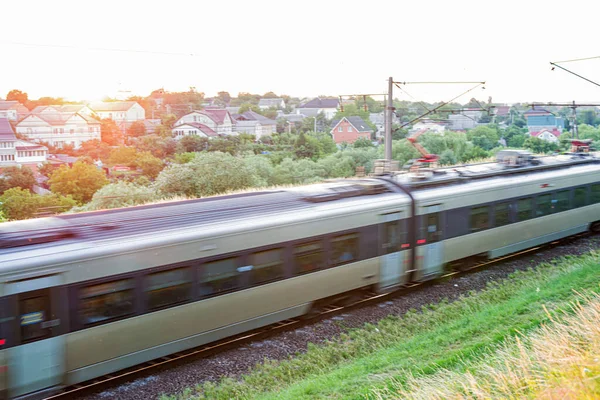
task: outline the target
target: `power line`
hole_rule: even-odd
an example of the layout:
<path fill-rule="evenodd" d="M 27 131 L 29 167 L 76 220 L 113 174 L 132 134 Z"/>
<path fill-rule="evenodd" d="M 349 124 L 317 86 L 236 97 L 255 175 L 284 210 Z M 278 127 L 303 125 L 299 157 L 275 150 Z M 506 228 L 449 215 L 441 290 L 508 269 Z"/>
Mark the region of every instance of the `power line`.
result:
<path fill-rule="evenodd" d="M 594 56 L 592 57 L 582 58 L 567 60 L 559 61 L 555 61 L 554 64 L 559 63 L 567 63 L 572 62 L 583 61 L 600 58 L 600 56 Z M 551 64 L 553 64 L 552 61 Z"/>

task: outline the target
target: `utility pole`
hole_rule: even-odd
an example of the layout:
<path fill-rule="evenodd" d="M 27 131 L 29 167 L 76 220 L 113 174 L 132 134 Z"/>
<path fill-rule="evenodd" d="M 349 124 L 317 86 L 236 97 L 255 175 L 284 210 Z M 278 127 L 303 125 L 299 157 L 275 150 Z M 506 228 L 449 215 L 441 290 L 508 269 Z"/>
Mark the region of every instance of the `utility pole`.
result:
<path fill-rule="evenodd" d="M 385 159 L 391 162 L 392 158 L 392 114 L 394 110 L 393 103 L 393 78 L 389 76 L 388 87 L 388 91 L 387 104 L 385 116 Z"/>
<path fill-rule="evenodd" d="M 573 109 L 572 107 L 573 113 L 573 131 L 574 137 L 575 139 L 579 139 L 578 134 L 577 124 L 576 107 L 574 99 L 573 101 Z"/>

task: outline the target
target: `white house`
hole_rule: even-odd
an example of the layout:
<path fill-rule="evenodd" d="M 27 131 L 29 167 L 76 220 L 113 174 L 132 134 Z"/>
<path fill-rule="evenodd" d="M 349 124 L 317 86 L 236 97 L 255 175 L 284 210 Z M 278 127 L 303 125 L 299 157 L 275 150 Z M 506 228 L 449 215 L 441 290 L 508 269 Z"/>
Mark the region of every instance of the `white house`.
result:
<path fill-rule="evenodd" d="M 439 134 L 444 132 L 446 127 L 445 124 L 433 121 L 433 120 L 424 119 L 414 124 L 410 132 L 414 132 L 419 131 L 425 129 Z"/>
<path fill-rule="evenodd" d="M 35 167 L 39 164 L 47 160 L 48 151 L 47 147 L 17 139 L 13 130 L 7 118 L 0 118 L 0 167 L 5 166 L 25 165 Z"/>
<path fill-rule="evenodd" d="M 546 128 L 543 128 L 542 130 L 529 132 L 530 135 L 534 137 L 538 137 L 540 139 L 553 143 L 557 143 L 561 134 L 561 131 L 557 128 L 550 129 Z"/>
<path fill-rule="evenodd" d="M 11 121 L 16 121 L 21 118 L 25 115 L 29 113 L 29 111 L 27 108 L 17 101 L 0 101 L 0 118 L 5 118 Z"/>
<path fill-rule="evenodd" d="M 56 147 L 61 148 L 66 144 L 72 145 L 76 148 L 79 148 L 83 142 L 96 139 L 100 141 L 101 137 L 100 122 L 90 117 L 76 113 L 56 112 L 43 112 L 38 114 L 30 114 L 18 123 L 17 122 L 16 129 L 17 133 L 24 135 L 35 142 L 45 142 Z"/>
<path fill-rule="evenodd" d="M 315 117 L 320 113 L 324 114 L 327 119 L 332 119 L 338 111 L 339 104 L 339 100 L 336 98 L 315 98 L 301 105 L 296 108 L 296 113 L 303 114 L 308 117 Z"/>
<path fill-rule="evenodd" d="M 463 130 L 472 129 L 479 125 L 478 122 L 482 115 L 482 112 L 478 110 L 470 110 L 466 109 L 457 114 L 450 114 L 448 117 L 450 124 L 450 129 L 455 130 Z"/>
<path fill-rule="evenodd" d="M 280 109 L 284 109 L 285 107 L 285 103 L 283 99 L 281 98 L 267 98 L 263 99 L 260 99 L 258 105 L 261 110 L 264 110 L 272 108 Z"/>
<path fill-rule="evenodd" d="M 189 122 L 176 125 L 173 127 L 172 131 L 174 138 L 179 140 L 185 136 L 196 136 L 209 138 L 218 136 L 218 134 L 212 129 L 206 125 L 196 122 Z"/>
<path fill-rule="evenodd" d="M 234 134 L 233 123 L 233 119 L 230 113 L 224 109 L 207 109 L 200 111 L 193 111 L 183 116 L 178 120 L 176 122 L 173 129 L 175 129 L 183 124 L 190 123 L 196 123 L 204 125 L 216 132 L 217 135 L 230 135 Z"/>
<path fill-rule="evenodd" d="M 110 119 L 116 122 L 131 122 L 145 119 L 145 110 L 137 102 L 131 101 L 120 101 L 116 102 L 102 102 L 92 103 L 87 106 L 94 112 L 93 113 L 102 119 Z"/>
<path fill-rule="evenodd" d="M 256 135 L 256 139 L 258 139 L 262 136 L 267 136 L 276 133 L 277 122 L 253 111 L 246 111 L 245 113 L 239 114 L 235 117 L 236 123 L 236 132 L 250 133 Z"/>

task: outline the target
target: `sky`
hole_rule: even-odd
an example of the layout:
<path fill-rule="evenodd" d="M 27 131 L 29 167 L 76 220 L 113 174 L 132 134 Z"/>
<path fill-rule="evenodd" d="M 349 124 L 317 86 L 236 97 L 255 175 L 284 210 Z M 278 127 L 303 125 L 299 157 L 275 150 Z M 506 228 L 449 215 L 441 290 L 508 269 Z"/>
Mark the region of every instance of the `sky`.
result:
<path fill-rule="evenodd" d="M 140 1 L 130 0 L 90 2 L 59 0 L 33 0 L 3 4 L 2 35 L 0 39 L 0 99 L 13 89 L 25 91 L 33 99 L 45 96 L 92 101 L 105 97 L 146 96 L 154 89 L 163 88 L 168 91 L 186 91 L 193 87 L 209 96 L 225 90 L 235 97 L 239 92 L 263 94 L 269 91 L 296 97 L 332 96 L 386 92 L 389 76 L 397 82 L 486 82 L 485 89 L 478 87 L 455 100 L 464 104 L 472 97 L 501 103 L 528 102 L 600 102 L 600 87 L 559 69 L 552 70 L 549 62 L 599 56 L 597 22 L 600 4 L 592 1 L 454 1 L 310 0 L 291 2 L 264 0 L 242 1 Z M 471 84 L 407 84 L 393 92 L 400 100 L 447 101 L 475 86 Z M 559 65 L 600 83 L 600 58 Z"/>

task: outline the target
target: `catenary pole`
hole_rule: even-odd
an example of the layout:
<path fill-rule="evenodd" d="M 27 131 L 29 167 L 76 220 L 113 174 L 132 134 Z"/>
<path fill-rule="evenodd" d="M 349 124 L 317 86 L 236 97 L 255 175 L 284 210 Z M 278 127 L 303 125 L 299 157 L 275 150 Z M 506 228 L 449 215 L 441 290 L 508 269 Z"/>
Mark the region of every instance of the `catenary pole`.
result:
<path fill-rule="evenodd" d="M 386 111 L 385 118 L 385 159 L 391 162 L 392 158 L 392 114 L 394 109 L 393 104 L 393 78 L 389 76 L 388 87 L 388 94 Z"/>

